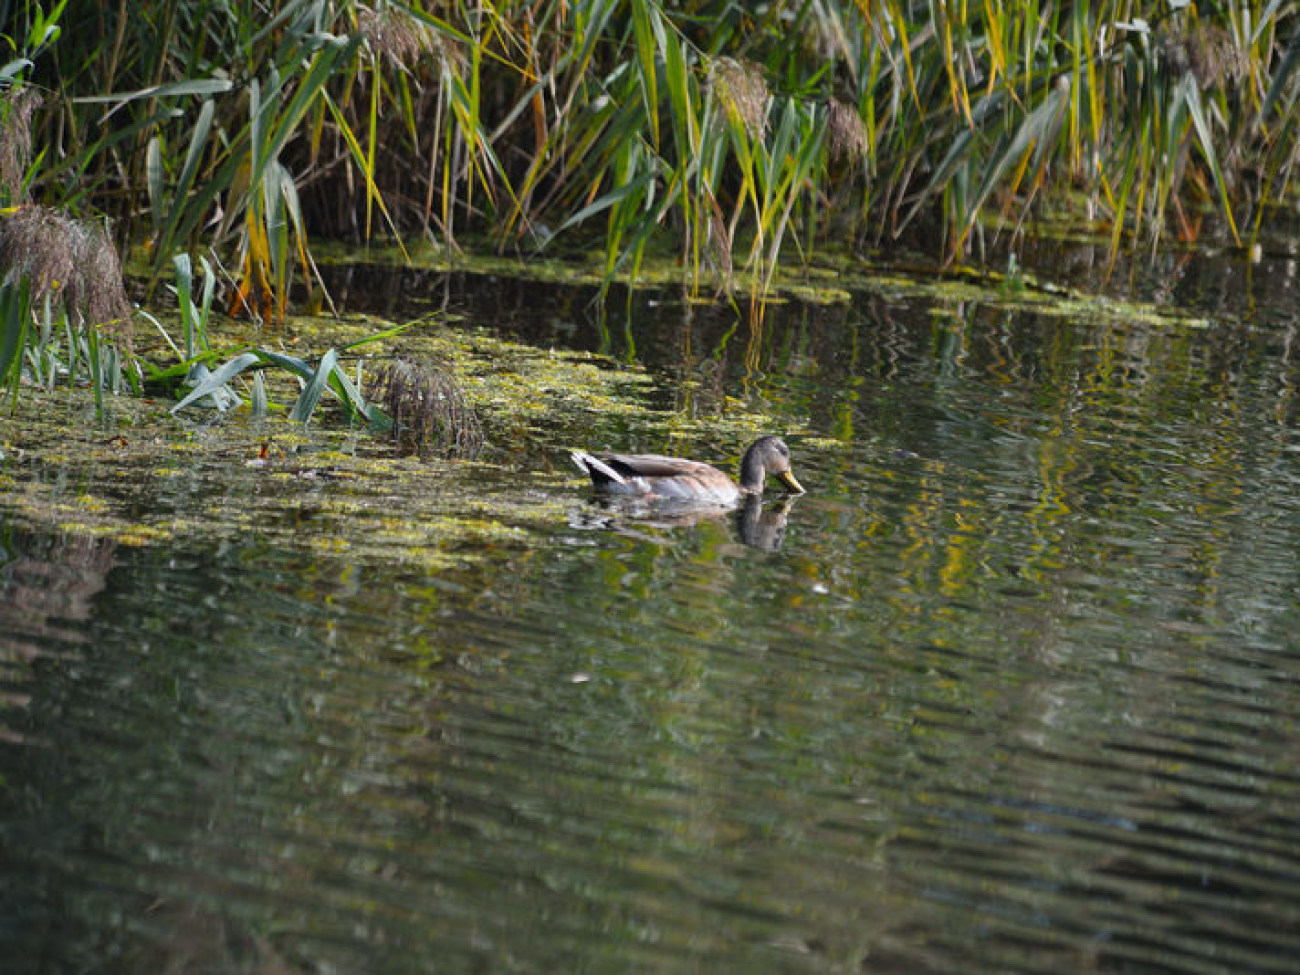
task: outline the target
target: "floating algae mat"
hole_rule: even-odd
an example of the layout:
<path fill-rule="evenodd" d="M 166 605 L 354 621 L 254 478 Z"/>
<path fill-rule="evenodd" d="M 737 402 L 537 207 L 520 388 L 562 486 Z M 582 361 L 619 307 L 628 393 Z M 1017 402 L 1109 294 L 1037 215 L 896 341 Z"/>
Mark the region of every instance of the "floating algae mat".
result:
<path fill-rule="evenodd" d="M 1206 319 L 1185 309 L 1120 297 L 1125 274 L 1101 275 L 1096 287 L 1080 288 L 1057 282 L 1053 274 L 1042 275 L 1013 259 L 1005 270 L 965 265 L 939 265 L 929 255 L 866 255 L 843 246 L 822 246 L 800 265 L 782 264 L 765 284 L 750 271 L 725 275 L 709 270 L 694 279 L 684 273 L 677 255 L 664 251 L 649 254 L 641 264 L 634 288 L 637 293 L 666 300 L 724 307 L 730 300 L 740 316 L 752 315 L 759 306 L 775 307 L 794 302 L 813 308 L 853 304 L 857 296 L 872 295 L 889 299 L 979 306 L 1060 318 L 1119 319 L 1165 326 L 1171 319 L 1191 327 L 1206 327 Z M 569 251 L 560 256 L 524 260 L 480 254 L 451 261 L 441 250 L 425 245 L 402 250 L 372 246 L 362 264 L 349 249 L 321 248 L 322 270 L 326 281 L 342 290 L 355 305 L 375 309 L 442 307 L 448 275 L 461 275 L 553 293 L 560 289 L 577 289 L 593 299 L 606 279 L 603 252 Z M 632 284 L 622 275 L 613 282 L 624 288 Z"/>
<path fill-rule="evenodd" d="M 531 530 L 564 522 L 570 506 L 581 502 L 583 481 L 568 464 L 566 446 L 642 439 L 660 442 L 704 436 L 703 423 L 655 405 L 663 397 L 647 373 L 586 353 L 537 349 L 431 319 L 420 322 L 352 364 L 365 376 L 396 355 L 435 363 L 458 381 L 485 427 L 487 444 L 477 460 L 400 457 L 386 437 L 348 427 L 327 404 L 306 427 L 277 415 L 254 421 L 246 407 L 225 412 L 193 407 L 173 416 L 170 401 L 111 397 L 102 420 L 96 418 L 89 390 L 22 390 L 16 406 L 0 416 L 0 503 L 43 528 L 137 544 L 163 543 L 208 546 L 253 539 L 278 548 L 434 568 L 528 545 Z M 296 354 L 343 345 L 391 326 L 368 317 L 340 320 L 295 319 L 273 339 Z M 739 443 L 763 427 L 766 420 L 737 408 L 708 421 L 708 433 Z M 279 400 L 289 402 L 297 392 L 271 373 Z"/>

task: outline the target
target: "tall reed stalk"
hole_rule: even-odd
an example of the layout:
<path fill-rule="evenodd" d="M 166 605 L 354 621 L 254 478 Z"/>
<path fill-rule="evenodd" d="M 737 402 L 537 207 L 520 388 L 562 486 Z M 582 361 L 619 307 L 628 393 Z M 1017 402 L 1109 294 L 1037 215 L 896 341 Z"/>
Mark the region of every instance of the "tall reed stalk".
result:
<path fill-rule="evenodd" d="M 311 244 L 322 237 L 425 236 L 452 252 L 472 233 L 526 254 L 560 234 L 603 239 L 607 279 L 638 274 L 649 248 L 668 241 L 696 285 L 712 270 L 728 285 L 737 278 L 761 295 L 779 266 L 803 261 L 826 241 L 882 245 L 909 236 L 951 259 L 980 252 L 999 236 L 1024 234 L 1030 215 L 1057 212 L 1105 229 L 1115 250 L 1199 234 L 1212 213 L 1228 239 L 1245 243 L 1279 203 L 1293 200 L 1300 149 L 1300 9 L 1293 3 L 1203 4 L 1107 0 L 1091 5 L 1048 0 L 946 3 L 894 0 L 781 0 L 756 7 L 717 0 L 517 0 L 440 2 L 272 0 L 256 4 L 185 0 L 20 2 L 12 57 L 0 70 L 10 89 L 3 117 L 23 120 L 33 151 L 16 190 L 47 203 L 112 214 L 122 239 L 147 248 L 155 273 L 167 272 L 176 251 L 211 245 L 237 268 L 228 307 L 271 319 L 282 315 L 293 280 L 313 280 Z M 12 95 L 32 90 L 43 95 L 39 108 Z"/>

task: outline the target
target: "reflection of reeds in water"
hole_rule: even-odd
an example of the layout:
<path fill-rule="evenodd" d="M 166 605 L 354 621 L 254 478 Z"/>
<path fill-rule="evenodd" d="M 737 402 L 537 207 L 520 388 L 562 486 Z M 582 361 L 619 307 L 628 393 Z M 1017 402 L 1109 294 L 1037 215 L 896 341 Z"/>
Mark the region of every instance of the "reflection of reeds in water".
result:
<path fill-rule="evenodd" d="M 19 207 L 0 219 L 0 281 L 11 283 L 21 278 L 29 279 L 33 306 L 47 299 L 63 302 L 70 316 L 80 314 L 85 322 L 110 326 L 117 335 L 129 340 L 131 332 L 131 306 L 124 289 L 117 252 L 110 238 L 102 227 L 72 218 L 47 207 L 28 205 Z"/>
<path fill-rule="evenodd" d="M 467 402 L 459 385 L 450 374 L 430 363 L 397 359 L 378 373 L 379 390 L 375 398 L 393 421 L 392 434 L 400 453 L 424 455 L 435 452 L 450 456 L 469 457 L 477 455 L 483 444 L 482 428 L 477 416 Z"/>
<path fill-rule="evenodd" d="M 86 637 L 74 624 L 91 619 L 93 598 L 104 589 L 107 572 L 112 568 L 116 544 L 113 540 L 79 535 L 32 536 L 16 534 L 0 538 L 0 678 L 10 689 L 0 695 L 0 707 L 13 708 L 26 704 L 26 696 L 16 690 L 27 678 L 27 668 L 37 659 L 67 652 L 67 648 L 83 643 Z M 0 740 L 21 740 L 23 736 L 0 720 Z"/>

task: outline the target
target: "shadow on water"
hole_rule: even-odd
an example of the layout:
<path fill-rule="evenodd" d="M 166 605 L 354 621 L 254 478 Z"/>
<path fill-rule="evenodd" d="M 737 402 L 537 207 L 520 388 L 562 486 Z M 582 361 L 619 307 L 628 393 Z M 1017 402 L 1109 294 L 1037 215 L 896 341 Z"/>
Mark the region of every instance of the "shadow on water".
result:
<path fill-rule="evenodd" d="M 808 971 L 1292 971 L 1300 951 L 1300 654 L 1300 440 L 1290 318 L 1128 319 L 1123 311 L 1064 317 L 961 296 L 916 297 L 882 287 L 841 306 L 775 306 L 756 355 L 721 314 L 648 297 L 637 353 L 665 378 L 661 396 L 703 417 L 742 397 L 786 424 L 804 497 L 684 521 L 599 505 L 576 479 L 487 477 L 479 466 L 441 468 L 418 491 L 475 490 L 511 531 L 455 543 L 475 557 L 432 563 L 334 552 L 309 537 L 245 519 L 212 536 L 132 546 L 95 539 L 2 507 L 0 747 L 0 952 L 13 972 Z M 303 492 L 320 508 L 376 490 L 400 517 L 417 499 L 358 477 L 272 480 L 240 470 L 227 489 L 298 521 Z M 549 318 L 569 320 L 566 345 L 600 342 L 576 295 L 533 287 L 521 331 Z M 197 482 L 137 503 L 201 509 L 209 489 Z M 630 429 L 616 416 L 591 421 L 592 441 L 616 440 Z M 701 436 L 693 446 L 720 464 L 728 447 Z M 453 300 L 470 311 L 489 299 L 467 291 Z"/>

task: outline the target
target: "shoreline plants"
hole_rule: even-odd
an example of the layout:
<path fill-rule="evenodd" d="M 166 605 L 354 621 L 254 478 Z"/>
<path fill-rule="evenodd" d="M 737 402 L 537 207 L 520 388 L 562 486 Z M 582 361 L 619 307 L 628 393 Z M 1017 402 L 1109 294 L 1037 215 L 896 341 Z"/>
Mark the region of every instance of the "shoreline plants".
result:
<path fill-rule="evenodd" d="M 560 239 L 602 247 L 606 281 L 636 280 L 647 253 L 675 254 L 692 289 L 708 278 L 764 295 L 778 266 L 806 262 L 828 241 L 861 249 L 910 242 L 946 260 L 978 259 L 1000 235 L 1024 235 L 1038 213 L 1061 214 L 1109 237 L 1112 254 L 1203 234 L 1207 214 L 1216 233 L 1245 246 L 1277 206 L 1294 207 L 1300 133 L 1300 7 L 1285 1 L 1231 4 L 1130 0 L 1085 4 L 1030 0 L 1002 4 L 888 0 L 790 0 L 754 5 L 695 0 L 500 0 L 496 3 L 376 0 L 146 0 L 142 3 L 6 0 L 0 25 L 0 204 L 11 221 L 31 205 L 110 222 L 118 246 L 143 260 L 152 283 L 172 273 L 175 254 L 209 252 L 230 269 L 224 309 L 270 322 L 283 316 L 293 282 L 315 286 L 314 241 L 425 238 L 454 257 L 467 239 L 526 257 Z M 11 291 L 25 272 L 11 260 L 3 282 Z"/>

